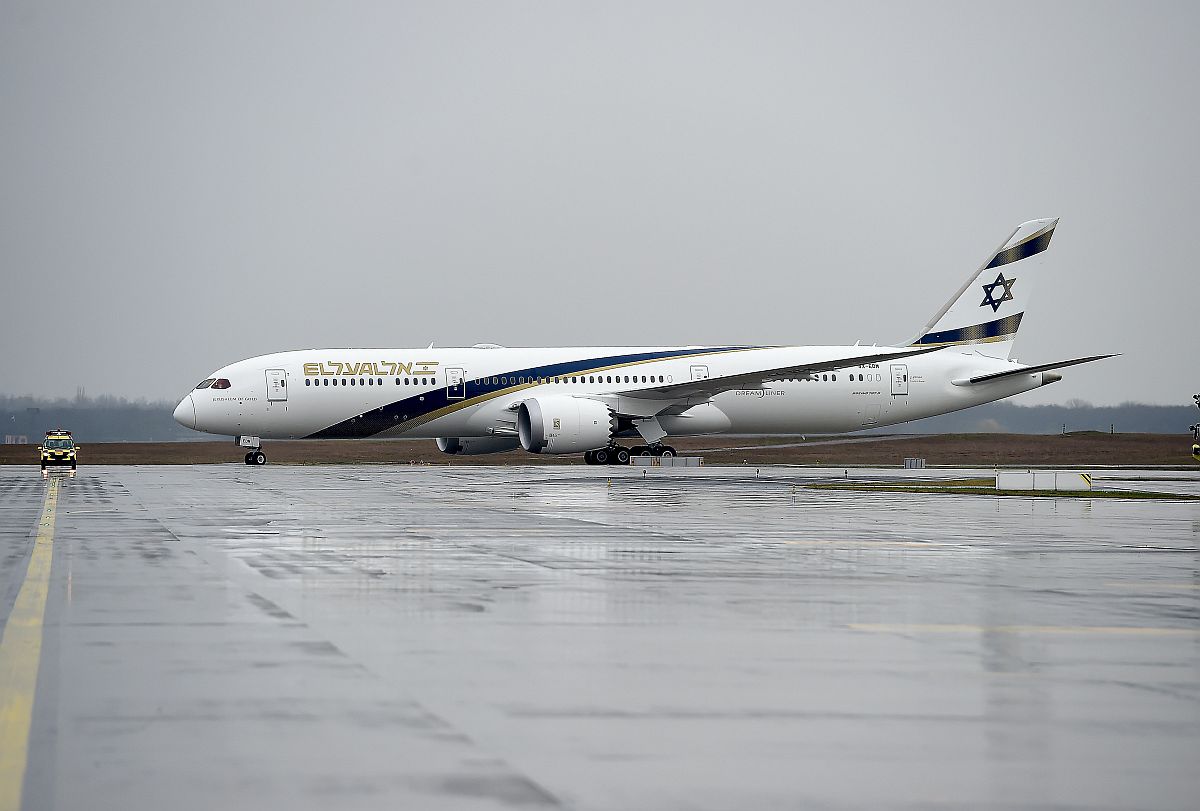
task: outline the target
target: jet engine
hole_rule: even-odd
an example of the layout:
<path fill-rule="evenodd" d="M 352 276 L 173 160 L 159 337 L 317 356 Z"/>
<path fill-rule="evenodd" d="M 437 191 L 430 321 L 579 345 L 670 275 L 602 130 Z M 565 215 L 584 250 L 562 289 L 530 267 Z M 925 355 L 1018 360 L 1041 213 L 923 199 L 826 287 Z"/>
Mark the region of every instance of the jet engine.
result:
<path fill-rule="evenodd" d="M 517 449 L 519 445 L 518 437 L 513 436 L 494 436 L 490 437 L 460 437 L 437 438 L 437 448 L 443 453 L 450 455 L 478 455 L 503 452 Z"/>
<path fill-rule="evenodd" d="M 606 404 L 591 399 L 567 396 L 550 396 L 525 400 L 518 406 L 517 423 L 521 448 L 533 453 L 562 454 L 593 450 L 608 446 L 617 426 L 616 419 Z"/>

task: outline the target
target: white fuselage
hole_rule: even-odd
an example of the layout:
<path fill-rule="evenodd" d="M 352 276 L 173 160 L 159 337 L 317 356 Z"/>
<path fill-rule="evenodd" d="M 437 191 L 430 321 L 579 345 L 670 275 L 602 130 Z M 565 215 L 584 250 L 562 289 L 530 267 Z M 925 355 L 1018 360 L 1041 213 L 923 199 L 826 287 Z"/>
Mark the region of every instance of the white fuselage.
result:
<path fill-rule="evenodd" d="M 377 349 L 300 350 L 260 356 L 225 366 L 211 376 L 228 382 L 228 387 L 194 389 L 175 412 L 181 423 L 208 433 L 282 439 L 304 438 L 479 437 L 511 432 L 515 405 L 531 397 L 570 395 L 606 400 L 616 413 L 646 410 L 657 387 L 803 364 L 811 360 L 862 355 L 867 347 L 648 347 Z M 949 347 L 929 354 L 817 374 L 814 379 L 770 382 L 760 387 L 727 391 L 664 409 L 658 420 L 668 435 L 833 433 L 866 429 L 941 414 L 1008 397 L 1043 385 L 1043 373 L 1018 374 L 980 385 L 960 385 L 966 377 L 1021 367 L 1010 361 L 981 354 L 987 347 Z"/>

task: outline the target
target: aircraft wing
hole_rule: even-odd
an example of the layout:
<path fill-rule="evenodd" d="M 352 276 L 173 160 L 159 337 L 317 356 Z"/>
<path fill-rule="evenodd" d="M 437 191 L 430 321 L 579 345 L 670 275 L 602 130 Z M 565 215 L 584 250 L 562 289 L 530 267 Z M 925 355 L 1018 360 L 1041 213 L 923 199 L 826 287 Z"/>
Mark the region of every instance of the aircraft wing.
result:
<path fill-rule="evenodd" d="M 1031 366 L 1024 366 L 999 372 L 984 374 L 971 377 L 965 380 L 958 380 L 952 381 L 957 385 L 976 385 L 1014 376 L 1054 370 L 1113 357 L 1116 354 L 1106 354 Z"/>
<path fill-rule="evenodd" d="M 683 400 L 699 397 L 710 397 L 725 391 L 760 388 L 766 383 L 783 380 L 803 378 L 815 373 L 830 371 L 866 364 L 877 363 L 910 357 L 936 351 L 943 347 L 920 347 L 889 350 L 808 362 L 798 365 L 758 370 L 750 372 L 673 383 L 653 388 L 617 393 L 624 396 L 646 400 Z"/>

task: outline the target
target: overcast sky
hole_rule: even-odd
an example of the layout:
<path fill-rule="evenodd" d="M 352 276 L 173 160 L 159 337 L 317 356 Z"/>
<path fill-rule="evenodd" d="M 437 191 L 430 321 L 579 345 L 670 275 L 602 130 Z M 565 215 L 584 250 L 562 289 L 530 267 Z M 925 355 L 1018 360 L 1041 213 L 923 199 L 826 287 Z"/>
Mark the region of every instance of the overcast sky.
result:
<path fill-rule="evenodd" d="M 1200 388 L 1196 243 L 1200 196 L 1200 4 L 602 3 L 113 3 L 0 2 L 0 393 L 47 395 L 100 394 L 175 399 L 223 363 L 275 350 L 328 346 L 765 343 L 907 342 L 1019 221 L 1062 216 L 1014 355 L 1032 364 L 1099 352 L 1123 352 L 1122 358 L 1067 371 L 1061 383 L 1018 398 L 1017 402 L 1186 403 Z"/>

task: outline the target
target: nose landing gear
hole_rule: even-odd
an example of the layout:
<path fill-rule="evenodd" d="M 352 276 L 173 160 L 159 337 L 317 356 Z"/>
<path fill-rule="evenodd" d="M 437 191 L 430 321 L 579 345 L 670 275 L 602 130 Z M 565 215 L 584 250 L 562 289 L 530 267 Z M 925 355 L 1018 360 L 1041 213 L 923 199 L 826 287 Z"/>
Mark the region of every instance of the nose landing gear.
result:
<path fill-rule="evenodd" d="M 244 460 L 246 465 L 265 465 L 267 461 L 267 456 L 261 451 L 261 439 L 257 436 L 239 436 L 235 438 L 235 445 L 249 449 L 245 456 Z"/>

